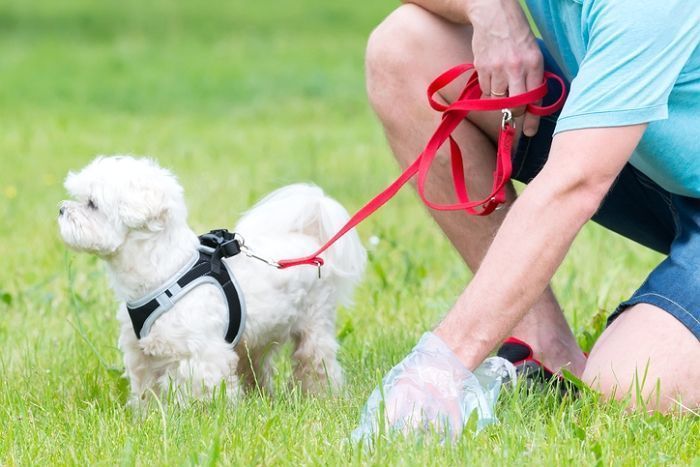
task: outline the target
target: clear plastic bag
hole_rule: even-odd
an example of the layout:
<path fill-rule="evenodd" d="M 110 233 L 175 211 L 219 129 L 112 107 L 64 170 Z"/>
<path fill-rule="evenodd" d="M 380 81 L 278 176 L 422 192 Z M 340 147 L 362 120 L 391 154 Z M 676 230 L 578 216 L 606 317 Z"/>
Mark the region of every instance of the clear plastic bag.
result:
<path fill-rule="evenodd" d="M 478 417 L 477 430 L 497 421 L 494 412 L 494 407 L 503 383 L 515 380 L 515 369 L 509 361 L 499 357 L 489 357 L 472 373 L 464 366 L 441 339 L 433 333 L 425 333 L 410 353 L 383 378 L 382 387 L 374 389 L 363 409 L 359 426 L 351 434 L 354 441 L 370 441 L 381 431 L 393 431 L 403 433 L 434 431 L 443 434 L 445 438 L 458 438 L 474 410 Z"/>

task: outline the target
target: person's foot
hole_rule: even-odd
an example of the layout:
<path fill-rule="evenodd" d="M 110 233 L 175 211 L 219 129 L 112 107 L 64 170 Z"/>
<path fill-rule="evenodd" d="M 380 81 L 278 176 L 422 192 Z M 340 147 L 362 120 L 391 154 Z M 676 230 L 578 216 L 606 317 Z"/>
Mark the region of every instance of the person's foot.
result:
<path fill-rule="evenodd" d="M 555 386 L 563 396 L 572 389 L 571 385 L 559 374 L 548 367 L 535 357 L 532 347 L 524 341 L 514 337 L 507 338 L 498 350 L 497 355 L 511 362 L 515 367 L 518 378 L 531 388 L 543 389 L 549 386 Z"/>
<path fill-rule="evenodd" d="M 560 373 L 563 368 L 580 378 L 585 368 L 587 358 L 574 339 L 573 335 L 548 333 L 544 336 L 540 333 L 533 333 L 529 332 L 524 335 L 520 333 L 515 333 L 512 338 L 524 343 L 532 350 L 532 358 L 538 361 L 550 370 L 554 374 Z"/>

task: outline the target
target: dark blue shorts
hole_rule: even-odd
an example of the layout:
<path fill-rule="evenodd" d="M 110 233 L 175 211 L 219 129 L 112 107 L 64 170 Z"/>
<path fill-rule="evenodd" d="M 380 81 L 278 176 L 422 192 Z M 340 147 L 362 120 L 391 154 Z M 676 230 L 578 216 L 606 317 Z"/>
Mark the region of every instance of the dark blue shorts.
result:
<path fill-rule="evenodd" d="M 646 280 L 630 299 L 622 303 L 610 317 L 608 325 L 627 308 L 637 303 L 649 303 L 665 310 L 681 322 L 700 340 L 700 199 L 692 198 L 671 194 L 632 166 L 627 163 L 592 220 L 597 223 L 636 242 L 667 255 L 666 259 L 652 271 Z M 513 178 L 524 183 L 529 183 L 539 172 L 547 160 L 558 115 L 541 118 L 538 133 L 532 137 L 522 137 L 514 156 Z M 564 76 L 549 53 L 542 47 L 545 60 L 545 69 Z M 558 95 L 558 90 L 552 90 L 550 100 Z"/>

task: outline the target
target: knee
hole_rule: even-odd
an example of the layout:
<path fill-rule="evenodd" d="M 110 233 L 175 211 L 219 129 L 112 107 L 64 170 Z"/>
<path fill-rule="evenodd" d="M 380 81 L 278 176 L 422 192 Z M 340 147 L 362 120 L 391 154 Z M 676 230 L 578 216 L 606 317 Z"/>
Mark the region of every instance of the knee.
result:
<path fill-rule="evenodd" d="M 635 408 L 666 411 L 668 404 L 663 404 L 660 389 L 659 380 L 646 373 L 646 369 L 635 366 L 630 367 L 623 363 L 612 360 L 596 358 L 589 358 L 581 379 L 591 388 L 602 395 L 604 399 L 623 401 L 631 408 Z"/>
<path fill-rule="evenodd" d="M 700 346 L 695 336 L 670 314 L 652 305 L 638 304 L 626 311 L 613 322 L 601 336 L 592 351 L 582 377 L 584 381 L 607 398 L 627 401 L 630 407 L 644 410 L 668 412 L 684 406 L 694 408 L 700 406 L 700 371 L 697 366 L 687 363 L 699 361 L 700 357 Z"/>
<path fill-rule="evenodd" d="M 594 353 L 588 359 L 587 363 L 581 378 L 590 388 L 602 394 L 605 399 L 621 399 L 630 392 L 629 384 L 624 384 L 620 379 L 621 374 L 618 375 L 614 369 L 616 364 L 608 359 L 602 359 Z M 620 370 L 619 365 L 616 370 Z M 625 376 L 628 371 L 624 371 Z M 626 377 L 623 379 L 628 380 Z"/>
<path fill-rule="evenodd" d="M 371 34 L 368 40 L 365 58 L 366 81 L 368 96 L 372 105 L 381 114 L 382 108 L 386 105 L 391 105 L 392 100 L 387 98 L 395 90 L 400 90 L 402 81 L 415 75 L 415 65 L 420 48 L 424 42 L 425 29 L 423 25 L 432 19 L 432 15 L 421 7 L 413 4 L 404 4 L 391 13 Z"/>
<path fill-rule="evenodd" d="M 675 380 L 681 375 L 674 375 L 668 374 L 660 368 L 658 362 L 653 362 L 649 357 L 632 360 L 628 357 L 604 355 L 593 353 L 588 361 L 582 377 L 583 381 L 590 387 L 601 394 L 605 399 L 622 401 L 632 409 L 650 411 L 670 412 L 683 407 L 679 403 L 693 408 L 700 404 L 700 400 L 696 385 L 679 383 Z M 689 375 L 691 380 L 694 375 Z"/>

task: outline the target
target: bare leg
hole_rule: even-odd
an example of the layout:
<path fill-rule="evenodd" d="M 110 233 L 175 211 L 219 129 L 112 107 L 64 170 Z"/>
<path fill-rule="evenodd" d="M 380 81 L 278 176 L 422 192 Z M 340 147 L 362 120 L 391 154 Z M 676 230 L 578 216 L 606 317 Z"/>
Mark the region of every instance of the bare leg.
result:
<path fill-rule="evenodd" d="M 697 363 L 700 359 L 700 341 L 684 326 L 670 314 L 650 304 L 640 304 L 632 307 L 619 316 L 602 335 L 593 349 L 582 377 L 588 384 L 604 393 L 607 397 L 620 399 L 631 395 L 630 403 L 634 407 L 650 410 L 670 411 L 676 408 L 686 408 L 694 410 L 700 408 L 700 368 Z"/>
<path fill-rule="evenodd" d="M 383 124 L 390 145 L 397 160 L 404 167 L 413 161 L 439 123 L 439 115 L 429 108 L 426 101 L 425 90 L 430 81 L 441 72 L 451 66 L 472 60 L 470 27 L 451 23 L 434 15 L 415 5 L 407 4 L 397 9 L 374 31 L 369 41 L 367 53 L 367 84 L 370 101 Z M 575 340 L 550 288 L 548 288 L 538 302 L 513 331 L 514 335 L 531 344 L 537 357 L 554 370 L 566 366 L 577 375 L 583 370 L 585 359 Z M 475 197 L 488 195 L 495 163 L 495 144 L 500 115 L 480 113 L 466 120 L 454 134 L 463 149 L 466 177 L 471 194 Z M 484 217 L 467 216 L 462 212 L 430 212 L 472 271 L 477 269 L 505 215 L 505 209 Z M 443 156 L 438 158 L 426 188 L 427 195 L 437 201 L 445 202 L 452 198 L 449 158 Z M 446 90 L 441 97 L 447 101 L 453 100 L 464 81 Z M 513 188 L 508 188 L 509 205 L 516 198 Z"/>

